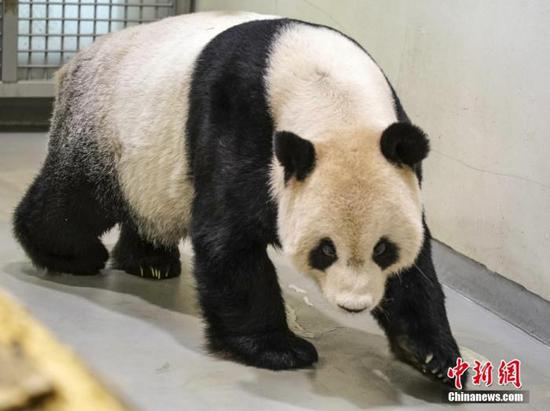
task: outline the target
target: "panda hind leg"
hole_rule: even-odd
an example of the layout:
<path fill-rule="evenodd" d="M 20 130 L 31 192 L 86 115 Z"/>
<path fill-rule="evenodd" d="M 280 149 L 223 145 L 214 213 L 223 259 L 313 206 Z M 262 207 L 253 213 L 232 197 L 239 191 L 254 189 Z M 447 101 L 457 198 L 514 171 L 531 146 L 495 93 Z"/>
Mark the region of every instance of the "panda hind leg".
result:
<path fill-rule="evenodd" d="M 51 165 L 47 162 L 44 168 L 29 188 L 14 213 L 13 226 L 15 236 L 35 266 L 55 272 L 71 273 L 77 275 L 94 275 L 104 268 L 109 256 L 108 251 L 99 239 L 102 234 L 116 224 L 117 216 L 103 207 L 96 197 L 93 186 L 82 179 L 78 181 L 76 172 L 71 177 L 59 178 L 55 177 L 56 173 L 50 169 Z"/>
<path fill-rule="evenodd" d="M 134 222 L 129 220 L 121 224 L 120 237 L 112 252 L 112 267 L 140 277 L 157 280 L 172 278 L 179 276 L 181 272 L 180 256 L 177 243 L 171 246 L 153 243 L 144 238 L 139 232 Z"/>

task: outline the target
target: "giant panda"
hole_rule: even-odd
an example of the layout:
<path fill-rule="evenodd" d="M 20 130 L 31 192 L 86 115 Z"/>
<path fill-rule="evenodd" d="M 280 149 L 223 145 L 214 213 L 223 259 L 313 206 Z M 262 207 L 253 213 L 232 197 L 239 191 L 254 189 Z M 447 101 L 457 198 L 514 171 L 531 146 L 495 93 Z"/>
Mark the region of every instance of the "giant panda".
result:
<path fill-rule="evenodd" d="M 382 70 L 358 43 L 332 28 L 284 18 L 246 13 L 211 12 L 178 16 L 108 34 L 80 52 L 58 72 L 55 106 L 50 129 L 47 159 L 15 211 L 14 234 L 36 267 L 79 275 L 92 275 L 105 267 L 109 254 L 99 237 L 114 226 L 120 225 L 120 237 L 111 254 L 113 267 L 141 277 L 160 280 L 180 275 L 178 243 L 189 235 L 194 251 L 194 271 L 210 350 L 249 365 L 276 370 L 311 366 L 319 359 L 314 345 L 289 331 L 276 271 L 265 249 L 271 244 L 287 254 L 298 270 L 316 279 L 325 297 L 338 308 L 351 312 L 371 311 L 385 332 L 394 355 L 430 376 L 448 383 L 446 372 L 460 354 L 447 319 L 443 293 L 431 260 L 430 233 L 424 220 L 420 189 L 421 163 L 430 150 L 427 135 L 411 123 Z"/>

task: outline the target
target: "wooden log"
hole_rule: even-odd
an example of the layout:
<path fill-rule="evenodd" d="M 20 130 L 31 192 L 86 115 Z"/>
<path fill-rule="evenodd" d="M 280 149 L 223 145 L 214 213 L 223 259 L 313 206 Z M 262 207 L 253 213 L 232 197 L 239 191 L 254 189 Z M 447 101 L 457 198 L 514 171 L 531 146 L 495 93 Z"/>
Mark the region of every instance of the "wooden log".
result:
<path fill-rule="evenodd" d="M 98 381 L 83 365 L 74 353 L 56 341 L 52 335 L 26 311 L 0 290 L 0 411 L 8 410 L 27 409 L 29 404 L 33 404 L 33 410 L 48 411 L 123 411 L 128 409 Z"/>

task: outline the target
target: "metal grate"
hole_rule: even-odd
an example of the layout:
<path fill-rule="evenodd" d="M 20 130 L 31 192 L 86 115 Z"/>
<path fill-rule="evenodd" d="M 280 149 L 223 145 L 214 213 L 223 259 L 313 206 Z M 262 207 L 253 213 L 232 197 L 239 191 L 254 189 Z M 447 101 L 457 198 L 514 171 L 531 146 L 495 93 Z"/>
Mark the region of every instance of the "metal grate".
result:
<path fill-rule="evenodd" d="M 175 0 L 19 0 L 17 55 L 17 80 L 41 80 L 51 78 L 55 70 L 67 61 L 76 51 L 92 43 L 98 36 L 130 26 L 154 21 L 175 14 Z"/>

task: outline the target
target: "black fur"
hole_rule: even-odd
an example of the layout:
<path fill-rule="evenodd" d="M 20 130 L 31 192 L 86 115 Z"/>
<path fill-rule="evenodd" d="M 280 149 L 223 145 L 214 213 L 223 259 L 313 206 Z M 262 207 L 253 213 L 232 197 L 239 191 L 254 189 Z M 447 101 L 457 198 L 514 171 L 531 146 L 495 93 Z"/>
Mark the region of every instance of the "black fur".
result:
<path fill-rule="evenodd" d="M 95 274 L 104 267 L 109 255 L 98 237 L 114 225 L 116 221 L 113 217 L 101 212 L 97 199 L 93 194 L 93 184 L 87 181 L 81 173 L 59 176 L 52 169 L 52 163 L 47 161 L 39 176 L 35 178 L 15 212 L 14 219 L 14 234 L 26 252 L 36 266 L 58 272 L 67 272 L 83 275 Z"/>
<path fill-rule="evenodd" d="M 276 32 L 289 21 L 270 20 L 246 23 L 232 28 L 213 39 L 203 51 L 196 65 L 191 91 L 189 120 L 187 124 L 189 156 L 195 188 L 195 196 L 192 212 L 191 236 L 195 253 L 195 269 L 201 306 L 207 325 L 207 332 L 210 349 L 251 365 L 273 369 L 283 369 L 307 366 L 317 361 L 317 353 L 312 344 L 294 335 L 288 328 L 283 301 L 275 270 L 266 252 L 267 244 L 278 244 L 276 229 L 276 206 L 268 193 L 270 164 L 273 156 L 273 125 L 265 97 L 263 79 L 269 47 Z"/>
<path fill-rule="evenodd" d="M 380 143 L 382 152 L 389 161 L 399 166 L 403 164 L 413 168 L 419 163 L 426 158 L 429 152 L 429 142 L 427 137 L 421 129 L 409 123 L 397 122 L 386 128 L 382 134 Z"/>
<path fill-rule="evenodd" d="M 301 138 L 293 133 L 283 131 L 275 133 L 274 140 L 274 153 L 278 160 L 284 168 L 284 177 L 286 183 L 293 176 L 299 181 L 303 181 L 310 173 L 314 169 L 315 163 L 315 149 L 311 142 Z"/>

